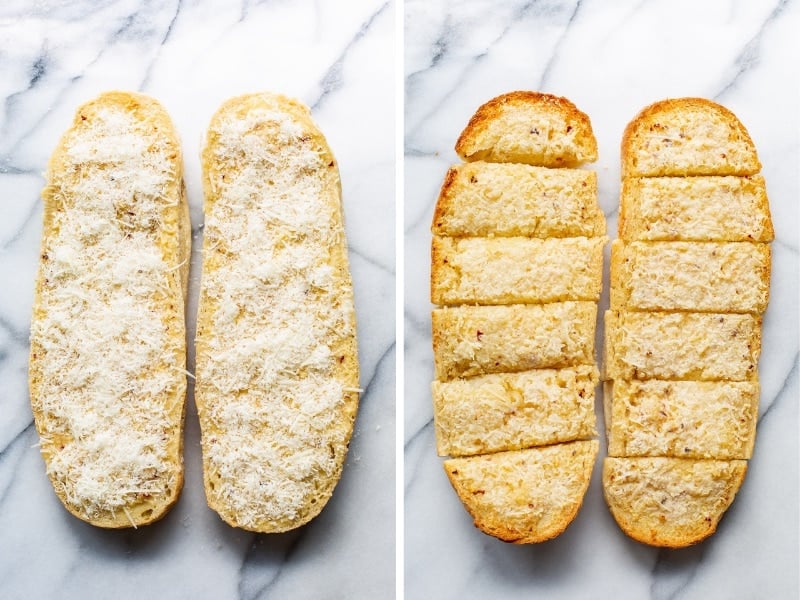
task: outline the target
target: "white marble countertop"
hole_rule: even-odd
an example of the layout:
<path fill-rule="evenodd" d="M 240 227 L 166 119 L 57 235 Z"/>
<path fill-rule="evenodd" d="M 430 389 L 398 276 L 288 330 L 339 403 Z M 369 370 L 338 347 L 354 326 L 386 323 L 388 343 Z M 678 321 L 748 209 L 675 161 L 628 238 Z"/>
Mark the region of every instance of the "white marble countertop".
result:
<path fill-rule="evenodd" d="M 83 598 L 385 598 L 395 595 L 395 350 L 394 88 L 395 6 L 391 1 L 324 2 L 184 1 L 7 0 L 0 7 L 0 275 L 0 482 L 0 599 Z M 108 89 L 138 90 L 158 98 L 170 113 L 182 138 L 194 236 L 188 321 L 192 340 L 199 268 L 199 226 L 202 220 L 199 154 L 201 135 L 222 100 L 241 93 L 268 90 L 295 96 L 310 105 L 340 164 L 352 272 L 355 286 L 363 395 L 354 435 L 341 482 L 323 513 L 309 525 L 288 534 L 258 535 L 228 527 L 204 504 L 197 414 L 191 394 L 188 398 L 185 441 L 185 486 L 179 502 L 162 521 L 139 530 L 105 531 L 71 517 L 53 493 L 38 451 L 27 390 L 28 336 L 32 294 L 41 231 L 42 206 L 39 198 L 46 161 L 79 104 Z"/>
<path fill-rule="evenodd" d="M 766 2 L 626 0 L 614 3 L 591 0 L 483 2 L 408 0 L 405 10 L 405 409 L 404 419 L 405 591 L 408 599 L 528 598 L 569 599 L 798 599 L 798 229 L 799 94 L 798 85 L 800 7 L 798 2 L 771 0 Z M 771 299 L 765 322 L 760 368 L 762 391 L 756 449 L 744 484 L 715 535 L 701 545 L 678 551 L 659 550 L 633 542 L 621 532 L 604 504 L 599 476 L 604 444 L 582 510 L 563 536 L 533 547 L 505 544 L 478 531 L 450 487 L 435 449 L 429 383 L 433 376 L 430 340 L 429 255 L 431 214 L 447 166 L 458 160 L 452 146 L 476 108 L 491 97 L 515 89 L 539 90 L 566 96 L 590 116 L 599 144 L 599 195 L 612 239 L 616 236 L 619 183 L 619 143 L 624 126 L 645 105 L 667 97 L 704 96 L 726 105 L 740 117 L 757 145 L 767 183 L 775 229 Z M 600 310 L 607 306 L 607 284 Z"/>

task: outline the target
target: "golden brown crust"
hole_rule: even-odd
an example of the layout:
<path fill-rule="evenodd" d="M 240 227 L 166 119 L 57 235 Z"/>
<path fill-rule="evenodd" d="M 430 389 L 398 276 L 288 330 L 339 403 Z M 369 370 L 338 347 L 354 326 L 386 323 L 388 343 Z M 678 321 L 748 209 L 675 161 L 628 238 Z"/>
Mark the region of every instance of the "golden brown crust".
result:
<path fill-rule="evenodd" d="M 758 173 L 761 168 L 754 145 L 747 130 L 735 115 L 727 108 L 707 99 L 690 97 L 658 101 L 642 109 L 625 128 L 621 143 L 622 177 L 674 175 L 680 176 L 701 175 L 750 175 Z"/>
<path fill-rule="evenodd" d="M 175 202 L 163 208 L 155 238 L 167 264 L 176 265 L 176 269 L 167 272 L 163 288 L 169 292 L 169 299 L 159 301 L 169 334 L 169 344 L 174 347 L 175 382 L 173 388 L 165 392 L 161 402 L 169 417 L 170 425 L 164 436 L 168 438 L 167 453 L 171 468 L 167 496 L 139 494 L 134 501 L 116 510 L 95 509 L 88 515 L 84 507 L 69 501 L 68 483 L 56 480 L 48 468 L 48 473 L 59 498 L 71 514 L 93 525 L 106 528 L 125 528 L 146 525 L 161 519 L 177 501 L 183 484 L 183 433 L 186 381 L 183 371 L 185 364 L 185 331 L 184 314 L 188 280 L 188 266 L 191 247 L 191 229 L 183 179 L 183 167 L 180 141 L 169 116 L 158 101 L 142 94 L 118 91 L 104 93 L 78 108 L 70 129 L 62 136 L 48 163 L 47 184 L 42 193 L 44 204 L 44 218 L 40 270 L 34 294 L 33 323 L 45 317 L 43 298 L 52 288 L 43 280 L 44 263 L 57 212 L 66 210 L 64 198 L 67 193 L 57 181 L 69 180 L 67 153 L 70 136 L 91 127 L 99 112 L 110 109 L 123 111 L 158 133 L 169 152 L 171 177 L 163 197 Z M 32 338 L 29 371 L 30 393 L 37 430 L 42 438 L 41 451 L 47 465 L 60 450 L 53 443 L 53 428 L 52 418 L 41 410 L 40 389 L 47 374 L 43 369 L 42 360 L 43 350 L 35 334 Z M 92 410 L 92 398 L 86 397 L 87 410 Z"/>
<path fill-rule="evenodd" d="M 537 543 L 551 539 L 561 534 L 574 519 L 581 506 L 590 479 L 599 445 L 596 439 L 447 460 L 444 467 L 451 484 L 480 530 L 501 540 L 517 544 Z"/>
<path fill-rule="evenodd" d="M 330 350 L 334 357 L 333 379 L 343 384 L 344 391 L 329 431 L 335 431 L 335 438 L 342 441 L 330 444 L 333 468 L 330 474 L 318 473 L 312 484 L 313 490 L 303 496 L 295 515 L 290 517 L 265 514 L 245 517 L 221 491 L 218 475 L 211 466 L 209 455 L 218 438 L 223 434 L 210 415 L 227 400 L 214 388 L 207 375 L 210 349 L 209 340 L 214 336 L 214 319 L 217 303 L 208 293 L 205 286 L 201 292 L 197 331 L 197 376 L 196 399 L 202 430 L 204 479 L 208 504 L 230 525 L 253 531 L 270 533 L 287 531 L 305 524 L 320 513 L 330 498 L 341 475 L 357 412 L 359 369 L 351 282 L 344 229 L 340 179 L 337 163 L 325 138 L 312 119 L 308 108 L 298 101 L 278 94 L 258 93 L 232 98 L 223 103 L 212 118 L 201 158 L 205 198 L 204 209 L 206 220 L 221 196 L 220 181 L 225 181 L 231 167 L 218 159 L 220 131 L 223 121 L 244 121 L 252 114 L 285 115 L 292 124 L 302 129 L 301 143 L 307 145 L 319 158 L 320 168 L 310 167 L 308 177 L 319 177 L 321 193 L 314 211 L 324 213 L 330 210 L 334 239 L 327 248 L 329 265 L 333 272 L 334 288 L 338 295 L 335 303 L 353 324 L 351 332 L 330 332 Z M 216 252 L 208 240 L 208 229 L 204 250 L 203 279 L 230 259 L 224 252 Z M 284 148 L 278 144 L 270 127 L 257 125 L 254 130 L 260 138 L 259 142 L 281 152 Z M 264 440 L 276 432 L 266 429 L 256 436 Z M 275 357 L 265 356 L 268 362 Z"/>
<path fill-rule="evenodd" d="M 491 162 L 515 162 L 550 167 L 572 167 L 597 160 L 597 145 L 588 116 L 582 112 L 568 99 L 544 93 L 529 91 L 514 91 L 494 98 L 479 107 L 458 139 L 454 149 L 464 161 L 484 160 Z"/>

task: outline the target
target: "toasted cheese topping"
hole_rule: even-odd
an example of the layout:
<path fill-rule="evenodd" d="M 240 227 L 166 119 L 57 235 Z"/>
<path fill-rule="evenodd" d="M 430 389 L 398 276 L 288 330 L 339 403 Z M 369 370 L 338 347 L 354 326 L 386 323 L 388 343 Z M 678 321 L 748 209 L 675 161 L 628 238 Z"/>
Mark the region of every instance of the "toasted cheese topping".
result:
<path fill-rule="evenodd" d="M 337 449 L 346 447 L 350 427 L 337 426 L 345 409 L 345 394 L 355 391 L 336 372 L 344 357 L 343 346 L 355 333 L 350 286 L 342 287 L 346 277 L 336 266 L 333 251 L 343 243 L 338 203 L 328 200 L 332 162 L 323 159 L 321 146 L 286 112 L 253 108 L 244 116 L 227 116 L 212 123 L 207 151 L 211 151 L 216 167 L 208 174 L 211 196 L 207 198 L 203 282 L 201 308 L 209 317 L 208 331 L 198 331 L 198 376 L 200 393 L 220 400 L 203 404 L 209 429 L 203 433 L 211 489 L 234 511 L 238 525 L 253 529 L 263 522 L 294 520 L 317 492 L 319 480 L 334 477 L 342 462 Z"/>
<path fill-rule="evenodd" d="M 89 520 L 104 512 L 128 512 L 128 508 L 155 496 L 170 495 L 178 476 L 167 454 L 172 433 L 169 403 L 181 401 L 176 371 L 183 371 L 183 351 L 169 335 L 170 328 L 182 327 L 175 304 L 178 283 L 160 245 L 166 212 L 173 211 L 179 196 L 168 191 L 175 178 L 175 152 L 170 140 L 126 111 L 113 107 L 98 110 L 85 125 L 72 128 L 61 142 L 64 150 L 58 169 L 51 169 L 45 196 L 51 221 L 44 240 L 39 283 L 39 300 L 31 332 L 38 391 L 32 399 L 34 410 L 41 415 L 42 453 L 49 457 L 48 472 L 61 496 Z M 165 303 L 176 309 L 173 314 L 161 317 Z"/>

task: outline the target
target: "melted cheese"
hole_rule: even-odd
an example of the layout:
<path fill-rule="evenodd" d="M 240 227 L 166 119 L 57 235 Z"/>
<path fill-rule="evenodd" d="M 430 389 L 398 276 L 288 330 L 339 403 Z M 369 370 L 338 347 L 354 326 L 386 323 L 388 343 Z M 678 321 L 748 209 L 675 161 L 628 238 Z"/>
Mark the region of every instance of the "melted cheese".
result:
<path fill-rule="evenodd" d="M 333 267 L 332 250 L 343 242 L 338 206 L 325 199 L 324 163 L 300 123 L 281 112 L 255 109 L 245 117 L 219 120 L 209 133 L 216 168 L 208 177 L 215 199 L 207 203 L 201 313 L 207 309 L 210 325 L 207 335 L 198 334 L 199 405 L 209 424 L 202 441 L 214 493 L 233 511 L 240 526 L 254 528 L 259 522 L 293 520 L 314 495 L 319 479 L 334 477 L 339 467 L 336 449 L 346 447 L 349 428 L 339 426 L 347 383 L 335 374 L 342 357 L 336 353 L 343 340 L 354 335 L 351 292 L 342 292 L 343 276 Z"/>
<path fill-rule="evenodd" d="M 134 524 L 128 508 L 156 496 L 168 495 L 176 483 L 175 460 L 167 455 L 172 432 L 169 403 L 179 385 L 174 370 L 184 368 L 179 359 L 183 351 L 169 334 L 176 317 L 161 316 L 165 302 L 175 306 L 175 290 L 166 274 L 169 269 L 159 243 L 165 211 L 173 210 L 177 199 L 168 195 L 169 182 L 174 180 L 174 149 L 167 138 L 118 108 L 99 109 L 90 122 L 68 131 L 63 141 L 62 165 L 50 172 L 48 207 L 53 219 L 46 231 L 39 281 L 39 299 L 31 334 L 38 375 L 38 392 L 31 402 L 41 419 L 42 452 L 48 459 L 48 473 L 66 502 L 90 520 L 104 513 L 123 511 Z"/>

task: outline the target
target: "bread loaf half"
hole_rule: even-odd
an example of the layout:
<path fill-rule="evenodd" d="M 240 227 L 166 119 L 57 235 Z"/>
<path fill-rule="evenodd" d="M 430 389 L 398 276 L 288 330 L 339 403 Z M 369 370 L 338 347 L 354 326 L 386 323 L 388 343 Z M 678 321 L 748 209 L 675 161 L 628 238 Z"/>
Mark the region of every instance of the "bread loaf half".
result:
<path fill-rule="evenodd" d="M 490 100 L 479 108 L 457 141 L 456 152 L 469 163 L 451 166 L 442 185 L 432 223 L 431 279 L 432 333 L 436 378 L 432 386 L 437 451 L 453 458 L 444 465 L 453 486 L 479 529 L 500 539 L 520 543 L 538 543 L 559 535 L 576 516 L 589 482 L 597 449 L 594 403 L 598 374 L 594 361 L 595 322 L 601 289 L 605 220 L 597 200 L 597 177 L 593 171 L 573 168 L 596 158 L 597 146 L 588 117 L 566 99 L 535 92 L 513 92 Z"/>
<path fill-rule="evenodd" d="M 604 407 L 609 457 L 605 459 L 603 478 L 606 500 L 621 529 L 634 539 L 654 546 L 681 547 L 697 543 L 713 533 L 742 483 L 755 440 L 759 389 L 757 366 L 761 347 L 761 316 L 768 304 L 770 280 L 770 240 L 774 237 L 763 178 L 757 174 L 761 166 L 748 132 L 731 111 L 709 100 L 684 98 L 658 102 L 642 110 L 626 128 L 622 141 L 622 187 L 620 205 L 619 239 L 612 242 L 610 310 L 606 315 Z"/>
<path fill-rule="evenodd" d="M 191 238 L 182 178 L 183 170 L 179 140 L 169 117 L 159 102 L 139 94 L 109 91 L 80 107 L 69 130 L 63 135 L 49 161 L 44 192 L 44 228 L 33 307 L 29 377 L 32 408 L 49 477 L 60 500 L 73 515 L 95 525 L 108 528 L 135 527 L 159 520 L 178 499 L 183 480 L 182 437 L 186 383 L 184 306 Z"/>
<path fill-rule="evenodd" d="M 202 273 L 197 332 L 196 400 L 201 424 L 204 478 L 208 503 L 230 525 L 258 532 L 280 532 L 298 527 L 315 517 L 327 503 L 341 474 L 356 415 L 359 392 L 354 304 L 343 222 L 339 174 L 335 158 L 305 105 L 279 95 L 263 93 L 241 96 L 226 101 L 212 117 L 202 154 L 205 224 Z"/>

